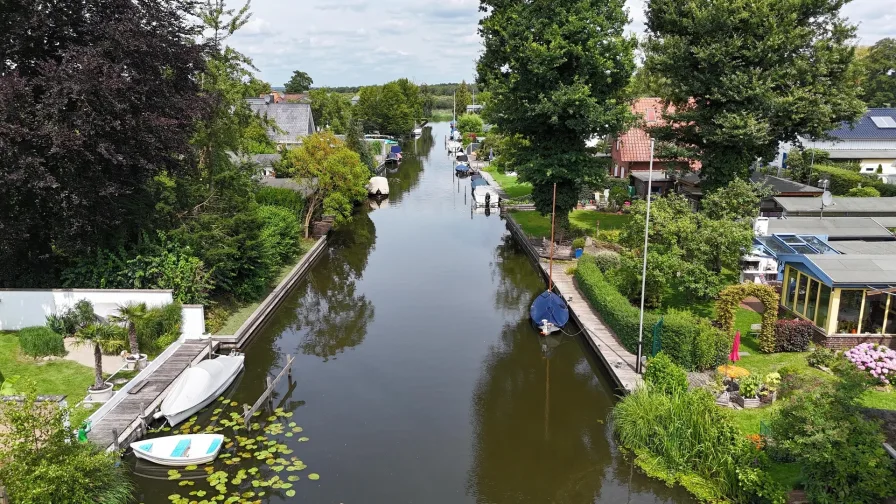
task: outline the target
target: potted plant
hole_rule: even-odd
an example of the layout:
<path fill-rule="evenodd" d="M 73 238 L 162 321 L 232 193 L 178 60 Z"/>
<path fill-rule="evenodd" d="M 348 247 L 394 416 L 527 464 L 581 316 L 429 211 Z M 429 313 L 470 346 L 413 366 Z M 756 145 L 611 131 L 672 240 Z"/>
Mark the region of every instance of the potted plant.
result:
<path fill-rule="evenodd" d="M 583 254 L 584 249 L 585 245 L 585 240 L 582 236 L 573 240 L 572 245 L 575 254 L 575 258 L 580 258 Z"/>
<path fill-rule="evenodd" d="M 95 380 L 94 384 L 87 389 L 92 400 L 98 402 L 108 401 L 113 395 L 113 384 L 105 381 L 103 377 L 102 358 L 103 352 L 113 353 L 124 348 L 125 340 L 122 327 L 98 322 L 93 322 L 75 332 L 76 344 L 83 345 L 93 345 Z"/>
<path fill-rule="evenodd" d="M 769 402 L 774 403 L 776 399 L 776 394 L 781 382 L 781 377 L 779 373 L 775 372 L 771 372 L 766 375 L 763 380 L 763 395 L 769 398 Z"/>
<path fill-rule="evenodd" d="M 759 377 L 755 375 L 750 375 L 741 379 L 739 383 L 739 392 L 736 397 L 736 401 L 742 408 L 756 408 L 760 406 L 759 394 L 761 385 L 761 381 Z"/>
<path fill-rule="evenodd" d="M 123 323 L 127 326 L 129 351 L 124 357 L 128 369 L 133 370 L 141 370 L 145 368 L 147 360 L 147 355 L 140 353 L 137 339 L 136 324 L 144 319 L 147 314 L 147 307 L 145 303 L 127 303 L 129 304 L 119 306 L 117 315 L 110 316 L 109 321 L 117 323 Z"/>

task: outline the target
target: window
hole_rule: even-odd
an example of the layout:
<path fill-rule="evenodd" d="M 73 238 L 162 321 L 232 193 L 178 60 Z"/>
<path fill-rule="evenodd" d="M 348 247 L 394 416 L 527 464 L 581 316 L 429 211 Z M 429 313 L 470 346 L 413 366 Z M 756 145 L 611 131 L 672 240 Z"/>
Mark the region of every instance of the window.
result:
<path fill-rule="evenodd" d="M 885 325 L 885 334 L 896 334 L 896 300 L 893 300 L 893 295 L 886 295 L 889 299 L 889 305 L 888 312 Z"/>
<path fill-rule="evenodd" d="M 654 122 L 656 119 L 656 113 L 654 109 L 653 108 L 649 108 L 646 112 L 646 117 L 648 122 Z"/>
<path fill-rule="evenodd" d="M 810 279 L 805 314 L 806 318 L 814 321 L 817 304 L 820 282 Z"/>
<path fill-rule="evenodd" d="M 874 116 L 870 118 L 878 128 L 885 129 L 892 128 L 896 128 L 896 121 L 893 117 L 885 116 Z"/>
<path fill-rule="evenodd" d="M 837 318 L 838 322 L 837 329 L 837 333 L 856 333 L 858 329 L 859 318 L 862 305 L 863 296 L 864 292 L 860 290 L 841 290 L 839 310 Z"/>
<path fill-rule="evenodd" d="M 865 295 L 864 308 L 862 318 L 862 323 L 859 331 L 864 334 L 881 334 L 883 330 L 887 298 L 885 294 Z"/>
<path fill-rule="evenodd" d="M 793 311 L 794 305 L 794 297 L 798 272 L 788 267 L 786 273 L 786 278 L 784 283 L 785 287 L 784 293 L 785 297 L 784 302 L 784 306 Z"/>
<path fill-rule="evenodd" d="M 805 308 L 807 297 L 807 289 L 808 285 L 809 277 L 801 274 L 798 282 L 798 286 L 795 300 L 796 304 L 795 309 L 796 312 L 805 315 Z"/>
<path fill-rule="evenodd" d="M 816 325 L 820 327 L 826 331 L 827 329 L 828 314 L 831 294 L 831 288 L 822 284 L 820 287 L 820 293 L 815 321 Z"/>

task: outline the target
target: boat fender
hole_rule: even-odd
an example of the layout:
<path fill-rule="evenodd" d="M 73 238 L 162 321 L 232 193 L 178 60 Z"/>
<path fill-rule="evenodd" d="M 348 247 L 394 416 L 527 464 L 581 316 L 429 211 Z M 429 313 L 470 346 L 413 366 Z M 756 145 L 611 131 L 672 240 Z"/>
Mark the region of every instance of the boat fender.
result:
<path fill-rule="evenodd" d="M 157 420 L 163 417 L 165 415 L 160 411 L 157 412 L 153 414 L 153 419 Z"/>

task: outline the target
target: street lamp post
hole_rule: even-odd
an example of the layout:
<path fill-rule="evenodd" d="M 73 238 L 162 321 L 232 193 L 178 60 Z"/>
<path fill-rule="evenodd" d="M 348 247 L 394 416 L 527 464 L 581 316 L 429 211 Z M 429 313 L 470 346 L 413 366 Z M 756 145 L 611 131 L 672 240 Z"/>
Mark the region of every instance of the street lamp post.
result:
<path fill-rule="evenodd" d="M 654 156 L 655 140 L 651 139 L 650 146 L 650 159 L 648 176 L 647 195 L 647 202 L 645 223 L 643 255 L 642 280 L 641 305 L 640 310 L 639 333 L 637 357 L 636 368 L 636 372 L 640 374 L 642 370 L 643 340 L 644 320 L 644 312 L 646 288 L 647 255 L 649 224 L 651 204 L 652 179 Z"/>

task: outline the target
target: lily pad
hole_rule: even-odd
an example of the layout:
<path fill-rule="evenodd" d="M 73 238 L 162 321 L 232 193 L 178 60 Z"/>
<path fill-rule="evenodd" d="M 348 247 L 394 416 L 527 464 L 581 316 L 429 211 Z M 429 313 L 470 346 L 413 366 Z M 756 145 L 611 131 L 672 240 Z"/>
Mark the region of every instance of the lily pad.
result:
<path fill-rule="evenodd" d="M 310 473 L 307 477 L 311 480 L 319 480 L 320 478 L 320 476 L 316 473 Z"/>

